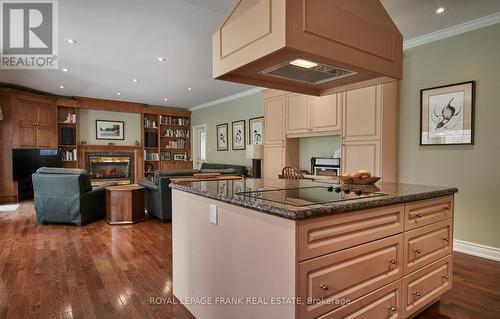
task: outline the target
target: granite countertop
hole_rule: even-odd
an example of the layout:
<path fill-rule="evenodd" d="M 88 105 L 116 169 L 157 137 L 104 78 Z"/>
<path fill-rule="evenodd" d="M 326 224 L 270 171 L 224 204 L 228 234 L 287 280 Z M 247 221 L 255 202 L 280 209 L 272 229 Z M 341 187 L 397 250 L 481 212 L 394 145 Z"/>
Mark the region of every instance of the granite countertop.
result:
<path fill-rule="evenodd" d="M 170 184 L 171 188 L 239 206 L 292 220 L 300 220 L 360 210 L 415 201 L 453 194 L 458 192 L 458 188 L 394 183 L 378 183 L 374 186 L 349 186 L 351 190 L 359 189 L 365 192 L 379 192 L 387 195 L 362 198 L 356 198 L 351 191 L 350 198 L 354 199 L 343 201 L 309 205 L 302 199 L 298 199 L 305 190 L 296 190 L 297 188 L 320 187 L 327 188 L 331 186 L 335 187 L 340 185 L 317 182 L 309 180 L 274 180 L 252 179 L 242 179 L 240 180 L 206 181 L 189 182 Z M 285 196 L 277 193 L 267 198 L 274 198 L 279 201 L 266 200 L 259 197 L 263 190 L 296 189 L 289 191 Z M 248 191 L 254 192 L 255 197 L 250 197 L 239 194 Z M 290 203 L 299 203 L 297 205 L 278 203 L 285 198 Z M 331 196 L 337 196 L 335 192 L 331 192 Z"/>

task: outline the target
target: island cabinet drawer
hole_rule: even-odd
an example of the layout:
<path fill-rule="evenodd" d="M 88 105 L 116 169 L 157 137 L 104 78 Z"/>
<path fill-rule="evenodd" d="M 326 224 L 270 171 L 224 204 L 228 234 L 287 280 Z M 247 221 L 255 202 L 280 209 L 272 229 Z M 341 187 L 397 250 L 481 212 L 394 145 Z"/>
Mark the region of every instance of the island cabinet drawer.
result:
<path fill-rule="evenodd" d="M 380 208 L 364 210 L 324 217 L 303 220 L 298 223 L 298 260 L 302 261 L 355 246 L 375 240 L 397 234 L 403 232 L 404 223 L 403 219 L 404 211 L 404 205 L 396 205 Z"/>
<path fill-rule="evenodd" d="M 451 253 L 452 249 L 452 234 L 453 228 L 451 219 L 407 232 L 404 235 L 404 275 L 408 274 L 418 269 Z"/>
<path fill-rule="evenodd" d="M 451 288 L 452 284 L 452 256 L 449 255 L 403 278 L 403 316 L 406 318 L 417 312 L 425 307 Z"/>
<path fill-rule="evenodd" d="M 402 280 L 400 279 L 365 296 L 336 309 L 322 316 L 318 317 L 318 319 L 397 319 L 402 318 Z"/>
<path fill-rule="evenodd" d="M 299 318 L 315 318 L 339 307 L 348 300 L 353 301 L 402 277 L 403 235 L 400 234 L 366 244 L 299 263 L 298 268 L 298 294 L 303 303 L 299 306 Z"/>
<path fill-rule="evenodd" d="M 445 196 L 443 197 L 407 203 L 405 206 L 405 230 L 410 230 L 453 217 L 453 208 L 454 196 Z"/>

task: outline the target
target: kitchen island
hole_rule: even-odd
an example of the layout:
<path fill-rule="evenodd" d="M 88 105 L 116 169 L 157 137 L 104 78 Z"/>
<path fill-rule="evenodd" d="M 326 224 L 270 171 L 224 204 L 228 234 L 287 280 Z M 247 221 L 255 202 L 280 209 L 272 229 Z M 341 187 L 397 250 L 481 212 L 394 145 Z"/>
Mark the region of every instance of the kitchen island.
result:
<path fill-rule="evenodd" d="M 451 288 L 452 276 L 453 204 L 456 188 L 387 183 L 376 186 L 348 187 L 305 180 L 248 180 L 197 182 L 172 184 L 173 216 L 173 294 L 198 318 L 364 318 L 410 318 L 439 299 L 442 294 Z"/>

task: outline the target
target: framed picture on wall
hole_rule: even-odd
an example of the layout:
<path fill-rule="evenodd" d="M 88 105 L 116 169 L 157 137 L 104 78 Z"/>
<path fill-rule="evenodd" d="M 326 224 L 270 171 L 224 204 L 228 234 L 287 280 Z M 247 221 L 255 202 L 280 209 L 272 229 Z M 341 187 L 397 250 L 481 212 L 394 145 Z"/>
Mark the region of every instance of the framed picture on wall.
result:
<path fill-rule="evenodd" d="M 474 81 L 465 82 L 425 89 L 421 89 L 420 145 L 447 145 L 474 144 Z"/>
<path fill-rule="evenodd" d="M 96 120 L 96 139 L 101 140 L 124 140 L 124 128 L 125 122 L 121 121 Z"/>
<path fill-rule="evenodd" d="M 264 138 L 264 117 L 256 117 L 258 118 L 253 118 L 249 119 L 249 144 L 259 144 L 257 145 L 263 144 Z"/>
<path fill-rule="evenodd" d="M 220 151 L 226 151 L 229 149 L 228 140 L 228 123 L 222 123 L 224 124 L 219 124 L 216 126 L 217 144 L 217 150 Z"/>
<path fill-rule="evenodd" d="M 232 149 L 235 150 L 245 150 L 246 148 L 246 135 L 245 124 L 245 120 L 242 120 L 238 121 L 233 121 L 232 124 Z"/>

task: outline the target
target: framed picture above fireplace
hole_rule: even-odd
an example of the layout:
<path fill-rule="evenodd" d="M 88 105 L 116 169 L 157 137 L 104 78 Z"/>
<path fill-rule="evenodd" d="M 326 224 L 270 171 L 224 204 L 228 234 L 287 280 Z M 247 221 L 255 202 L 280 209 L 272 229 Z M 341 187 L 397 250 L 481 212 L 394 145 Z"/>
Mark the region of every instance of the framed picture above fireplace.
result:
<path fill-rule="evenodd" d="M 121 121 L 96 120 L 96 139 L 101 140 L 125 140 L 124 134 L 124 130 L 125 122 Z"/>

